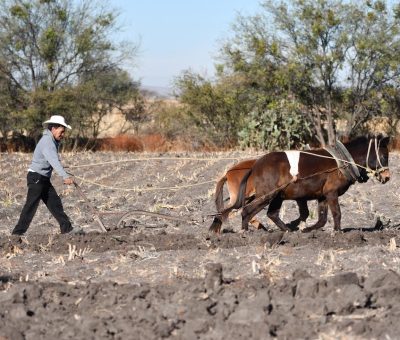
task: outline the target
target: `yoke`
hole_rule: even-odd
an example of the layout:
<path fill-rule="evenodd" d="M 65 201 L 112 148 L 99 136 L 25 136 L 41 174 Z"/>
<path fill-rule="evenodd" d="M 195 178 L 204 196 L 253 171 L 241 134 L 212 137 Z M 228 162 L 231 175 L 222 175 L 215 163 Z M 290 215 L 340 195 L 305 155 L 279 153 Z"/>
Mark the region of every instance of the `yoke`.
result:
<path fill-rule="evenodd" d="M 354 183 L 360 177 L 360 173 L 358 168 L 353 158 L 344 145 L 337 139 L 335 146 L 326 146 L 325 148 L 332 156 L 335 160 L 342 174 L 349 180 Z"/>

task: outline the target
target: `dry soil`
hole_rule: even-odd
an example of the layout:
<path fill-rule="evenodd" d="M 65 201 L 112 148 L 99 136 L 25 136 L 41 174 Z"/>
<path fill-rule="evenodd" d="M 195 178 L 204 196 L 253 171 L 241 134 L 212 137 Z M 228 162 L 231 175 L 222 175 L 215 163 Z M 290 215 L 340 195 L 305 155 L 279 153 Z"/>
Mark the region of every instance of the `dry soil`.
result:
<path fill-rule="evenodd" d="M 323 229 L 310 233 L 283 233 L 269 222 L 264 212 L 258 216 L 270 229 L 240 233 L 240 215 L 232 216 L 221 235 L 208 234 L 208 229 L 214 212 L 213 195 L 215 182 L 234 161 L 257 155 L 243 152 L 220 153 L 139 154 L 131 153 L 94 153 L 62 154 L 62 160 L 76 176 L 77 182 L 97 211 L 112 213 L 100 217 L 109 231 L 102 234 L 94 215 L 75 188 L 63 185 L 61 179 L 55 175 L 52 180 L 73 223 L 86 231 L 85 235 L 60 235 L 58 225 L 42 203 L 27 233 L 24 237 L 11 236 L 10 232 L 17 221 L 26 196 L 26 172 L 32 154 L 1 154 L 0 177 L 0 339 L 233 339 L 400 339 L 400 239 L 399 182 L 400 156 L 396 153 L 390 155 L 391 181 L 384 185 L 371 180 L 367 183 L 354 185 L 340 198 L 343 232 L 333 233 L 331 218 Z M 175 221 L 138 214 L 127 217 L 120 229 L 116 227 L 122 214 L 135 209 L 162 213 L 182 219 Z M 286 202 L 282 210 L 282 219 L 289 221 L 298 217 L 295 202 Z M 311 213 L 309 225 L 316 217 L 315 202 L 309 202 Z"/>

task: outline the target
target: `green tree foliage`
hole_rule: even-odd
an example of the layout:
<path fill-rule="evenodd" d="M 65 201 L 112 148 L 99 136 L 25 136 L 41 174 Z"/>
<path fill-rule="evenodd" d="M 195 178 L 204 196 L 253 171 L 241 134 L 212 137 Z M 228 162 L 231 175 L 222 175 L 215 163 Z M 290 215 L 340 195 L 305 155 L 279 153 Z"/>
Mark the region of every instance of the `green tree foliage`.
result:
<path fill-rule="evenodd" d="M 256 112 L 251 112 L 246 119 L 245 126 L 239 133 L 241 146 L 246 147 L 251 147 L 262 148 L 267 150 L 300 148 L 304 147 L 305 141 L 310 140 L 312 133 L 310 125 L 303 117 L 298 103 L 294 102 L 288 102 L 284 100 L 280 102 L 272 102 L 266 110 L 260 113 Z"/>
<path fill-rule="evenodd" d="M 241 83 L 232 78 L 221 79 L 218 84 L 214 84 L 200 76 L 188 71 L 176 80 L 176 85 L 180 90 L 180 99 L 182 103 L 186 105 L 185 110 L 186 114 L 191 120 L 195 128 L 207 135 L 211 142 L 221 146 L 233 146 L 237 141 L 237 134 L 238 130 L 242 125 L 243 115 L 247 102 L 244 97 L 245 93 Z"/>
<path fill-rule="evenodd" d="M 327 123 L 327 138 L 330 145 L 335 142 L 334 118 L 336 118 L 334 108 L 335 102 L 333 98 L 339 73 L 343 66 L 346 50 L 348 48 L 346 35 L 345 18 L 349 9 L 339 0 L 300 0 L 291 2 L 282 2 L 278 5 L 270 0 L 264 3 L 264 8 L 272 15 L 276 29 L 272 33 L 275 38 L 280 40 L 280 45 L 284 47 L 282 52 L 290 62 L 303 66 L 306 73 L 310 75 L 307 94 L 296 94 L 299 99 L 309 103 L 309 110 L 305 111 L 313 125 L 318 138 L 321 144 L 325 144 L 326 139 L 323 129 L 323 122 Z M 319 110 L 322 105 L 324 111 Z"/>
<path fill-rule="evenodd" d="M 99 133 L 99 128 L 102 120 L 108 113 L 116 109 L 123 113 L 128 121 L 134 122 L 141 119 L 139 118 L 144 115 L 144 103 L 139 91 L 139 84 L 133 81 L 127 72 L 119 69 L 110 69 L 94 73 L 82 79 L 78 86 L 75 89 L 75 98 L 74 102 L 78 105 L 78 110 L 72 110 L 73 120 L 77 122 L 77 129 L 81 132 L 80 136 L 93 137 L 97 137 Z"/>
<path fill-rule="evenodd" d="M 5 140 L 10 132 L 14 130 L 16 123 L 16 119 L 13 114 L 21 105 L 21 91 L 6 77 L 0 73 L 0 132 L 4 140 Z"/>
<path fill-rule="evenodd" d="M 120 71 L 118 67 L 122 61 L 135 57 L 136 47 L 126 42 L 118 44 L 111 40 L 111 35 L 116 29 L 116 13 L 100 3 L 84 0 L 78 2 L 71 0 L 0 0 L 0 79 L 4 78 L 11 91 L 18 91 L 18 105 L 10 106 L 15 130 L 23 130 L 30 136 L 38 136 L 41 132 L 41 123 L 51 114 L 63 114 L 70 121 L 76 121 L 81 127 L 73 133 L 83 132 L 83 127 L 90 126 L 94 136 L 97 132 L 98 120 L 93 121 L 92 115 L 96 113 L 99 118 L 104 114 L 104 109 L 117 106 L 121 107 L 131 99 L 129 95 L 138 96 L 138 84 L 127 78 L 127 74 Z"/>
<path fill-rule="evenodd" d="M 359 128 L 363 122 L 376 115 L 399 117 L 399 108 L 397 99 L 399 95 L 397 91 L 400 79 L 400 15 L 400 4 L 391 9 L 382 1 L 366 1 L 364 6 L 356 8 L 348 19 L 351 30 L 352 41 L 346 57 L 346 66 L 349 71 L 346 86 L 343 92 L 343 99 L 345 112 L 344 116 L 348 122 L 346 134 L 350 135 Z"/>
<path fill-rule="evenodd" d="M 382 114 L 383 93 L 399 81 L 399 34 L 400 24 L 397 18 L 398 8 L 390 10 L 384 1 L 349 2 L 338 0 L 297 0 L 277 2 L 273 1 L 265 1 L 266 18 L 272 19 L 268 30 L 264 30 L 269 40 L 276 41 L 284 62 L 280 66 L 288 69 L 293 67 L 301 72 L 301 77 L 297 78 L 300 72 L 293 73 L 292 77 L 299 80 L 302 86 L 292 86 L 290 90 L 297 100 L 304 104 L 304 113 L 312 125 L 317 138 L 321 144 L 333 144 L 336 138 L 335 119 L 346 118 L 348 123 L 345 134 L 350 137 L 364 121 L 372 116 Z M 271 58 L 276 56 L 276 48 L 269 48 L 265 54 Z M 246 21 L 254 23 L 254 17 Z M 252 32 L 247 29 L 244 33 Z"/>
<path fill-rule="evenodd" d="M 293 103 L 297 109 L 291 113 L 301 116 L 294 121 L 307 121 L 313 130 L 313 135 L 322 145 L 334 143 L 337 137 L 336 120 L 347 119 L 347 128 L 343 133 L 348 136 L 354 134 L 366 120 L 374 116 L 388 114 L 395 104 L 391 97 L 399 85 L 400 59 L 400 23 L 399 18 L 400 6 L 390 7 L 383 1 L 367 1 L 353 2 L 342 0 L 284 0 L 282 1 L 263 1 L 261 13 L 250 17 L 238 16 L 233 26 L 233 35 L 223 44 L 215 81 L 202 80 L 208 87 L 189 87 L 187 82 L 179 82 L 179 89 L 196 118 L 204 116 L 205 108 L 195 104 L 184 95 L 191 93 L 198 103 L 223 86 L 225 92 L 219 92 L 218 102 L 225 106 L 225 94 L 238 89 L 237 100 L 230 100 L 226 115 L 222 106 L 217 110 L 208 110 L 208 117 L 217 112 L 218 125 L 214 116 L 208 122 L 209 130 L 218 135 L 222 126 L 229 126 L 227 133 L 239 138 L 244 145 L 257 143 L 261 146 L 272 146 L 276 143 L 265 139 L 276 139 L 276 134 L 261 133 L 251 142 L 251 128 L 270 130 L 271 122 L 275 121 L 276 109 L 283 103 Z M 232 111 L 236 114 L 235 126 L 232 126 Z M 304 139 L 309 135 L 305 128 Z M 281 147 L 287 146 L 281 140 Z M 192 74 L 192 80 L 197 76 Z"/>

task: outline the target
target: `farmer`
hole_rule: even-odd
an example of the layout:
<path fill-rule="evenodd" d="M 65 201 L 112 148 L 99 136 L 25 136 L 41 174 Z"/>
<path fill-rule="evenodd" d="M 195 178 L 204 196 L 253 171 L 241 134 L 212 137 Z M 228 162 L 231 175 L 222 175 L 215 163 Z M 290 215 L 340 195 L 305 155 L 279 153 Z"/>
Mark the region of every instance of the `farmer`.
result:
<path fill-rule="evenodd" d="M 34 151 L 32 162 L 28 170 L 27 179 L 28 191 L 26 201 L 21 213 L 19 220 L 12 232 L 15 235 L 21 235 L 26 232 L 37 210 L 40 200 L 44 202 L 49 210 L 59 223 L 62 234 L 76 231 L 72 226 L 68 216 L 65 214 L 61 200 L 50 181 L 53 168 L 58 174 L 63 177 L 64 184 L 70 185 L 74 183 L 74 179 L 65 171 L 59 159 L 58 152 L 59 143 L 63 139 L 66 128 L 71 129 L 70 125 L 66 124 L 64 116 L 54 115 L 42 124 L 46 128 Z"/>

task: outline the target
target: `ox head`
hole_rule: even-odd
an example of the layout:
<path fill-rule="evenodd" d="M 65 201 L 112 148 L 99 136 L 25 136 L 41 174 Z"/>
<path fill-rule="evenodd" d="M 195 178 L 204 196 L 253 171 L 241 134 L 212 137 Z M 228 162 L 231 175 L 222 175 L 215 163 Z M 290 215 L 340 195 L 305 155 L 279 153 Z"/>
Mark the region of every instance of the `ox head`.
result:
<path fill-rule="evenodd" d="M 370 138 L 367 156 L 366 163 L 367 172 L 377 178 L 383 184 L 389 181 L 390 177 L 389 164 L 389 151 L 388 146 L 390 139 L 389 137 L 379 137 Z"/>

